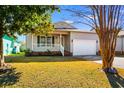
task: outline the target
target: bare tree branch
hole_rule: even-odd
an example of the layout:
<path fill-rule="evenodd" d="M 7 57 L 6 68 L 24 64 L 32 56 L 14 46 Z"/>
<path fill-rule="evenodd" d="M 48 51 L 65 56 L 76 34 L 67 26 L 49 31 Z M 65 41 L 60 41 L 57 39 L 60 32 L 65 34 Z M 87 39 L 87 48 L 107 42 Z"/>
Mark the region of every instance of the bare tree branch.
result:
<path fill-rule="evenodd" d="M 109 69 L 107 68 L 111 69 L 115 54 L 115 50 L 117 37 L 119 32 L 122 30 L 124 23 L 123 24 L 124 13 L 122 13 L 122 10 L 123 6 L 115 5 L 93 5 L 88 7 L 89 13 L 84 13 L 84 10 L 80 11 L 76 10 L 72 10 L 68 9 L 67 11 L 69 11 L 75 14 L 75 16 L 81 17 L 83 19 L 81 23 L 82 23 L 91 27 L 95 30 L 99 38 L 100 44 L 100 49 L 102 57 L 103 63 L 103 64 L 102 68 L 105 69 Z M 85 19 L 85 23 L 84 21 Z"/>

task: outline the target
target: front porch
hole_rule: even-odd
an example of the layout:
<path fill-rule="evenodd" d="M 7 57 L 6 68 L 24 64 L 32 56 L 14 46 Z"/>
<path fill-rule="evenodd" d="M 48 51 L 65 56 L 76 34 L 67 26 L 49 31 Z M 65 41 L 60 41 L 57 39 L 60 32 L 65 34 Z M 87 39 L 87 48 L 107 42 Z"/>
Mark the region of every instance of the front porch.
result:
<path fill-rule="evenodd" d="M 69 47 L 67 43 L 69 43 L 69 35 L 67 34 L 54 34 L 52 35 L 47 36 L 37 35 L 31 35 L 31 50 L 34 55 L 48 55 L 46 54 L 51 55 L 49 54 L 54 55 L 58 55 L 56 54 L 60 55 L 65 56 L 65 51 L 67 55 L 68 54 L 70 54 L 66 52 L 69 52 L 68 46 Z"/>

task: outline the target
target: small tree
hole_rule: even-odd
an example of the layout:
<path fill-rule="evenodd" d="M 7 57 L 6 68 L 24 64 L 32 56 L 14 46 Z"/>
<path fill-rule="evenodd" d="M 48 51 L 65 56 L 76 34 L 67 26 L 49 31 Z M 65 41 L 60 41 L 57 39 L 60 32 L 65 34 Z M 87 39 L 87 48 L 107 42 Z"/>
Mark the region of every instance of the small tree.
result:
<path fill-rule="evenodd" d="M 2 40 L 3 35 L 7 34 L 7 35 L 11 36 L 15 36 L 15 34 L 25 34 L 29 33 L 40 34 L 47 34 L 51 32 L 52 30 L 53 32 L 53 26 L 51 22 L 51 13 L 58 8 L 54 6 L 32 6 L 28 5 L 30 6 L 0 6 L 0 62 L 1 66 L 5 64 L 4 62 L 3 49 L 3 38 Z"/>
<path fill-rule="evenodd" d="M 83 7 L 82 11 L 77 10 L 73 10 L 67 9 L 69 11 L 73 12 L 77 16 L 82 18 L 85 19 L 80 22 L 83 23 L 91 27 L 95 30 L 99 38 L 100 46 L 100 50 L 102 58 L 102 69 L 107 72 L 117 73 L 116 72 L 116 70 L 112 68 L 112 66 L 115 54 L 116 42 L 119 31 L 121 31 L 123 26 L 122 20 L 123 16 L 122 6 L 116 5 L 94 5 L 90 6 L 87 6 L 87 10 L 86 7 L 82 6 Z"/>

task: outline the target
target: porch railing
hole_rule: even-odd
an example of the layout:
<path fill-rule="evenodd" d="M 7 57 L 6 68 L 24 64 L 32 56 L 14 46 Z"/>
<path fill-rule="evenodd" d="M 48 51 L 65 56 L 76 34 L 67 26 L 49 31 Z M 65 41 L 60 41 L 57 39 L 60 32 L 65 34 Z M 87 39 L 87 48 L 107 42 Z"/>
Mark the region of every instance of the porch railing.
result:
<path fill-rule="evenodd" d="M 46 51 L 60 51 L 64 57 L 64 47 L 60 44 L 33 44 L 33 51 L 38 51 L 36 52 L 43 51 L 43 52 Z"/>
<path fill-rule="evenodd" d="M 63 56 L 64 56 L 64 48 L 61 44 L 60 46 L 60 50 Z"/>

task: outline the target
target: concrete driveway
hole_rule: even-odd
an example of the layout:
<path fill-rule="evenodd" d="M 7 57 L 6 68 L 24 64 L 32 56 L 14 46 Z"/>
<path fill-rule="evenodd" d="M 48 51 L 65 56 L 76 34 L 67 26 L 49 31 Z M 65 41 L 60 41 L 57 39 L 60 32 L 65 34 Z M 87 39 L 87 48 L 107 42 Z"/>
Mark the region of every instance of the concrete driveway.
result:
<path fill-rule="evenodd" d="M 114 60 L 113 65 L 114 67 L 123 68 L 124 70 L 124 57 L 115 57 Z M 102 61 L 100 56 L 81 56 L 78 58 L 84 58 L 82 59 L 90 60 L 94 62 L 102 64 Z"/>

